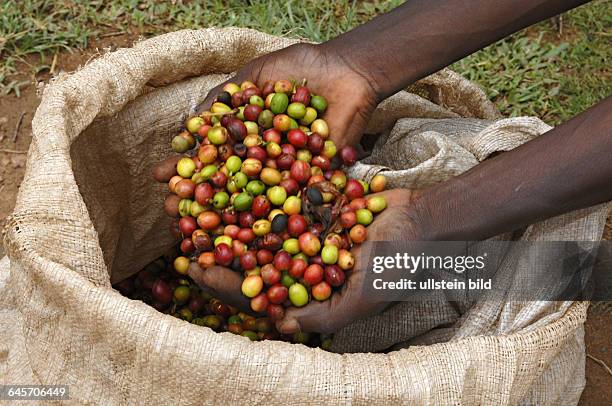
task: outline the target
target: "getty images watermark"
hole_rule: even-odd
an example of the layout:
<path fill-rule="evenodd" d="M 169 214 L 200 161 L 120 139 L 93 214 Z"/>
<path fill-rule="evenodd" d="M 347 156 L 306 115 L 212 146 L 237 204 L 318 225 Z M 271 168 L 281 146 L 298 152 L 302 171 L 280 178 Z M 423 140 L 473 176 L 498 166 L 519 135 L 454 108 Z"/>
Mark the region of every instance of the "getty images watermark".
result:
<path fill-rule="evenodd" d="M 501 295 L 507 300 L 528 301 L 553 300 L 612 300 L 612 292 L 612 243 L 607 241 L 541 241 L 425 242 L 404 241 L 386 242 L 371 241 L 362 244 L 359 263 L 367 265 L 360 270 L 365 273 L 363 288 L 368 296 L 383 301 L 472 300 Z"/>
<path fill-rule="evenodd" d="M 467 271 L 484 270 L 486 265 L 487 252 L 477 256 L 463 255 L 455 256 L 427 255 L 423 253 L 414 256 L 406 252 L 397 253 L 393 256 L 374 256 L 372 262 L 372 273 L 379 274 L 389 269 L 405 271 L 412 276 L 419 271 L 437 271 L 454 272 L 458 274 L 463 274 Z M 470 278 L 466 280 L 455 278 L 451 280 L 439 279 L 433 277 L 422 280 L 407 278 L 391 281 L 387 281 L 381 278 L 374 279 L 372 283 L 373 288 L 377 290 L 397 289 L 406 290 L 462 290 L 471 289 L 480 290 L 492 288 L 492 278 Z"/>

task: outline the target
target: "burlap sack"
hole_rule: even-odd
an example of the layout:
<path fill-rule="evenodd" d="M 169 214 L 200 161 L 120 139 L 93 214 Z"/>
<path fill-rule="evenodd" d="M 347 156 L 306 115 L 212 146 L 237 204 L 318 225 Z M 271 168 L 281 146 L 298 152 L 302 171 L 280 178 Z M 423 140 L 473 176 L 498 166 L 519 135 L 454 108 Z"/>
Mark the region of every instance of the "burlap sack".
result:
<path fill-rule="evenodd" d="M 365 353 L 336 354 L 281 342 L 256 342 L 227 333 L 220 334 L 161 314 L 143 303 L 124 298 L 111 288 L 111 283 L 139 270 L 172 243 L 167 228 L 169 220 L 161 211 L 166 186 L 155 183 L 149 175 L 153 164 L 168 154 L 169 139 L 210 88 L 251 58 L 295 42 L 243 29 L 212 29 L 171 33 L 107 54 L 47 87 L 33 122 L 33 140 L 29 151 L 27 169 L 13 214 L 8 218 L 4 242 L 8 256 L 0 261 L 0 383 L 68 384 L 73 403 L 132 404 L 183 404 L 232 402 L 278 404 L 353 403 L 406 404 L 576 404 L 584 385 L 584 352 L 583 329 L 587 303 L 506 303 L 501 299 L 478 303 L 471 308 L 403 303 L 374 318 L 359 322 L 339 332 L 334 343 L 337 351 L 370 351 L 414 345 L 385 354 Z M 494 151 L 510 149 L 551 128 L 535 118 L 501 119 L 482 91 L 453 72 L 445 70 L 418 83 L 419 90 L 426 98 L 404 91 L 381 104 L 372 120 L 370 131 L 385 131 L 371 158 L 355 167 L 353 173 L 367 178 L 385 169 L 393 186 L 422 186 L 443 180 L 469 169 Z M 599 239 L 605 218 L 603 209 L 590 209 L 562 216 L 530 227 L 521 238 L 534 240 Z"/>

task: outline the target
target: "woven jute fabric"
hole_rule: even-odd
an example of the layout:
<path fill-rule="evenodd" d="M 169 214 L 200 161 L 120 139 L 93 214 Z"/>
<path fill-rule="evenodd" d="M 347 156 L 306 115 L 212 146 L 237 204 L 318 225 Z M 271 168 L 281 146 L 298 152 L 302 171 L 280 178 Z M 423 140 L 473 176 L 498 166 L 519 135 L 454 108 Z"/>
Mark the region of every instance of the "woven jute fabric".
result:
<path fill-rule="evenodd" d="M 160 313 L 141 302 L 129 300 L 112 289 L 110 284 L 136 272 L 174 243 L 168 233 L 169 219 L 162 213 L 165 185 L 156 184 L 150 175 L 153 164 L 169 155 L 169 140 L 210 89 L 250 59 L 296 42 L 244 29 L 211 29 L 169 33 L 102 56 L 73 74 L 60 77 L 47 87 L 33 121 L 33 135 L 25 177 L 3 236 L 7 255 L 0 262 L 0 383 L 68 384 L 72 403 L 127 404 L 265 403 L 270 404 L 576 404 L 585 384 L 583 326 L 587 302 L 545 302 L 511 303 L 495 297 L 473 304 L 401 303 L 376 316 L 345 327 L 334 339 L 334 353 L 282 342 L 255 342 L 227 333 L 219 334 Z M 422 96 L 404 90 L 380 104 L 367 131 L 382 134 L 369 158 L 352 168 L 353 175 L 367 179 L 384 170 L 392 186 L 421 187 L 443 181 L 474 166 L 494 152 L 512 149 L 551 128 L 536 118 L 502 118 L 478 87 L 447 69 L 416 83 Z M 605 219 L 604 206 L 560 216 L 529 227 L 519 238 L 527 240 L 595 240 L 600 238 Z M 506 262 L 509 278 L 527 271 L 518 257 Z"/>

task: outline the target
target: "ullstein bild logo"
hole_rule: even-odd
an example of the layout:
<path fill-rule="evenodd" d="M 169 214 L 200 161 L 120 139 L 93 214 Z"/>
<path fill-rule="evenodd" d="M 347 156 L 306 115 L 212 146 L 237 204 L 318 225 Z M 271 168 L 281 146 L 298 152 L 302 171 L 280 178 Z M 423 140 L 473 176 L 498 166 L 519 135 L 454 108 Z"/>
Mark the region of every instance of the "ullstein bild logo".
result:
<path fill-rule="evenodd" d="M 421 254 L 416 256 L 405 253 L 396 253 L 395 256 L 374 256 L 373 261 L 372 272 L 379 274 L 390 269 L 396 270 L 401 269 L 408 271 L 413 274 L 420 270 L 434 270 L 453 271 L 461 275 L 464 271 L 481 270 L 485 268 L 485 261 L 487 254 L 476 256 L 438 256 Z"/>

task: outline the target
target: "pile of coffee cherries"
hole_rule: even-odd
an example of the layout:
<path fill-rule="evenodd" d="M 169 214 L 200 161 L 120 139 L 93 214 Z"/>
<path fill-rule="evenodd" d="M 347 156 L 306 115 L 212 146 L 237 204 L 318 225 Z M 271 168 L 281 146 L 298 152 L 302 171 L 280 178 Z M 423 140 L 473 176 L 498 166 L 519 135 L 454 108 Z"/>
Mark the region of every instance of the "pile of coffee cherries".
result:
<path fill-rule="evenodd" d="M 174 270 L 173 261 L 179 252 L 170 252 L 166 256 L 159 258 L 134 275 L 114 285 L 115 289 L 128 298 L 142 301 L 151 305 L 162 312 L 194 324 L 208 327 L 218 332 L 229 332 L 247 337 L 253 341 L 269 339 L 298 343 L 329 350 L 332 342 L 330 335 L 312 334 L 301 332 L 290 335 L 283 335 L 279 333 L 268 317 L 257 317 L 247 314 L 232 306 L 225 304 L 202 290 L 187 276 L 181 275 Z"/>
<path fill-rule="evenodd" d="M 266 312 L 272 322 L 281 319 L 287 306 L 303 307 L 311 300 L 324 301 L 345 283 L 345 274 L 353 268 L 355 259 L 350 250 L 353 245 L 367 239 L 367 227 L 386 206 L 384 197 L 366 195 L 384 190 L 386 179 L 381 175 L 374 177 L 370 183 L 348 178 L 342 168 L 355 164 L 358 152 L 349 145 L 338 150 L 331 139 L 328 124 L 320 117 L 328 107 L 324 96 L 312 94 L 304 83 L 297 85 L 287 80 L 266 83 L 261 89 L 251 82 L 227 83 L 210 109 L 186 121 L 185 130 L 172 139 L 173 151 L 184 154 L 177 162 L 175 172 L 168 184 L 170 193 L 165 202 L 165 212 L 177 219 L 173 226 L 174 233 L 181 239 L 180 248 L 183 254 L 174 260 L 174 268 L 180 274 L 187 274 L 189 267 L 196 263 L 203 269 L 218 265 L 243 273 L 242 293 L 250 300 L 251 310 L 260 313 Z"/>

